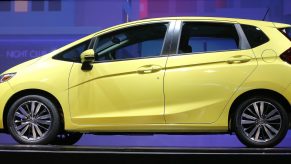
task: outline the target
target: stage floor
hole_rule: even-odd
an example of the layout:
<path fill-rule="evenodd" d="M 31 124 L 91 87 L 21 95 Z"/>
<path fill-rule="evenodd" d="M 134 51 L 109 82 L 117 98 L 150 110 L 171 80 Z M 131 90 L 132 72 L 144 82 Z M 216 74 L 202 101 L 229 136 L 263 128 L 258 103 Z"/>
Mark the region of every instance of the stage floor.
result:
<path fill-rule="evenodd" d="M 0 145 L 0 160 L 7 160 L 13 162 L 20 162 L 27 161 L 40 162 L 47 161 L 66 162 L 75 161 L 86 162 L 93 161 L 111 162 L 128 163 L 141 161 L 142 162 L 165 162 L 169 163 L 198 161 L 213 162 L 253 162 L 256 160 L 273 162 L 278 161 L 291 161 L 291 148 L 266 148 L 262 149 L 252 148 L 202 148 L 168 147 L 112 147 L 66 146 L 56 146 L 52 145 L 46 146 L 36 146 L 14 145 Z"/>

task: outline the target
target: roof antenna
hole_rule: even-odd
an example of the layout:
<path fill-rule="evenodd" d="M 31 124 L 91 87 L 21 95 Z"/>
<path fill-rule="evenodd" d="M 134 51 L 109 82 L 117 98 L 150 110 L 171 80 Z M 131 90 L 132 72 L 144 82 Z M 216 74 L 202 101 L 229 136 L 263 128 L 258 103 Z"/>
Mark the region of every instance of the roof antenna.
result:
<path fill-rule="evenodd" d="M 263 20 L 264 22 L 270 10 L 270 8 L 269 6 L 264 16 Z"/>

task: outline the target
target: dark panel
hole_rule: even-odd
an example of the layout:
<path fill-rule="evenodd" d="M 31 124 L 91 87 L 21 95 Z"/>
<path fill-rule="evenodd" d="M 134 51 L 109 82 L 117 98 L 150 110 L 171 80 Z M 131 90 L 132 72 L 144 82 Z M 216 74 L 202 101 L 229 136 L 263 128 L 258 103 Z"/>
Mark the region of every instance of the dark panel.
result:
<path fill-rule="evenodd" d="M 31 10 L 34 11 L 44 11 L 44 0 L 38 0 L 34 1 L 31 1 Z"/>
<path fill-rule="evenodd" d="M 48 10 L 51 11 L 61 11 L 62 5 L 61 0 L 49 0 L 48 3 Z"/>
<path fill-rule="evenodd" d="M 3 11 L 10 11 L 11 9 L 11 1 L 0 1 L 0 12 Z"/>
<path fill-rule="evenodd" d="M 290 148 L 270 148 L 266 149 L 244 148 L 182 148 L 178 147 L 174 148 L 168 147 L 100 147 L 60 146 L 40 146 L 42 145 L 28 146 L 19 145 L 11 146 L 4 146 L 0 145 L 0 157 L 2 161 L 8 161 L 11 163 L 30 163 L 43 163 L 43 161 L 72 163 L 79 161 L 82 163 L 121 163 L 165 163 L 169 164 L 184 163 L 199 163 L 200 161 L 204 163 L 237 163 L 238 160 L 241 163 L 254 163 L 254 161 L 265 162 L 272 161 L 272 163 L 289 163 L 291 159 L 290 152 Z"/>

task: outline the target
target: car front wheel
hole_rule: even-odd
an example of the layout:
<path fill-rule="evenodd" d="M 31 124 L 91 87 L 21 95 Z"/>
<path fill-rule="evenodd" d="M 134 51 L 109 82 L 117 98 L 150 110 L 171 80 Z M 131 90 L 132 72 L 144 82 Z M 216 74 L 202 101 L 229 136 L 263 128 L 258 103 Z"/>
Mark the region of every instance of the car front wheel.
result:
<path fill-rule="evenodd" d="M 238 138 L 244 144 L 249 147 L 272 147 L 280 143 L 285 136 L 287 132 L 288 128 L 288 116 L 282 104 L 274 98 L 261 96 L 255 96 L 244 101 L 240 104 L 235 113 L 234 118 L 234 128 Z"/>
<path fill-rule="evenodd" d="M 53 103 L 48 99 L 42 96 L 36 95 L 29 95 L 18 99 L 13 103 L 8 112 L 7 118 L 7 122 L 8 130 L 14 139 L 20 143 L 25 144 L 47 144 L 51 142 L 57 135 L 59 131 L 60 123 L 60 118 L 57 109 Z"/>

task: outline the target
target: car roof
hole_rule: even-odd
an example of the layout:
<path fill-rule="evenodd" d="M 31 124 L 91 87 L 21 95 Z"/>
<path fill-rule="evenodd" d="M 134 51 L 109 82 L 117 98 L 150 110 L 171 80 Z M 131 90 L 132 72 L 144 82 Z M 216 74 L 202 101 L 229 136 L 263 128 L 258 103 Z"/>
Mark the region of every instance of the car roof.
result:
<path fill-rule="evenodd" d="M 191 21 L 199 21 L 218 22 L 236 22 L 236 23 L 252 25 L 257 26 L 264 26 L 275 27 L 280 28 L 281 26 L 284 27 L 290 27 L 290 25 L 288 24 L 279 23 L 267 21 L 257 20 L 246 19 L 236 18 L 218 17 L 199 17 L 191 16 L 188 16 L 184 17 L 166 17 L 158 18 L 144 19 L 136 21 L 135 22 L 151 21 L 166 20 L 172 20 Z"/>
<path fill-rule="evenodd" d="M 243 24 L 251 25 L 259 27 L 265 26 L 264 27 L 282 28 L 291 27 L 291 26 L 287 24 L 271 22 L 267 21 L 258 20 L 244 19 L 237 18 L 217 17 L 200 17 L 188 16 L 186 17 L 165 17 L 157 18 L 143 19 L 135 21 L 133 21 L 117 25 L 97 32 L 92 35 L 94 35 L 120 28 L 124 27 L 131 26 L 138 24 L 155 22 L 168 21 L 172 20 L 191 21 L 196 21 L 215 22 L 223 22 L 227 23 L 227 22 Z"/>

